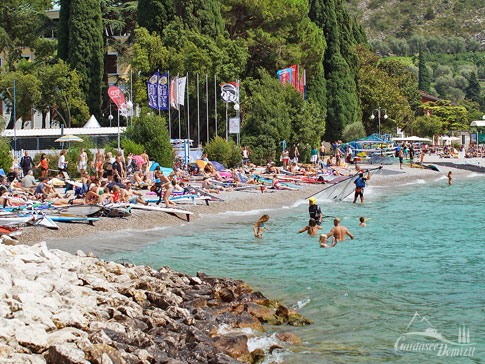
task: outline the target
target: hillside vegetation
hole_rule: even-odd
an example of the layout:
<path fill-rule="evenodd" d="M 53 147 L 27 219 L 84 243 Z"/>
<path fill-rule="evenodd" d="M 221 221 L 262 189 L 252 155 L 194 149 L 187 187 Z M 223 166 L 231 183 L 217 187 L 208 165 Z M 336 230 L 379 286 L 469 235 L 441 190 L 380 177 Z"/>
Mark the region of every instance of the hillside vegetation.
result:
<path fill-rule="evenodd" d="M 416 34 L 443 38 L 460 37 L 469 41 L 473 39 L 485 41 L 485 2 L 481 0 L 347 0 L 349 12 L 357 18 L 365 28 L 368 38 L 372 40 L 384 39 L 390 36 L 407 39 Z"/>

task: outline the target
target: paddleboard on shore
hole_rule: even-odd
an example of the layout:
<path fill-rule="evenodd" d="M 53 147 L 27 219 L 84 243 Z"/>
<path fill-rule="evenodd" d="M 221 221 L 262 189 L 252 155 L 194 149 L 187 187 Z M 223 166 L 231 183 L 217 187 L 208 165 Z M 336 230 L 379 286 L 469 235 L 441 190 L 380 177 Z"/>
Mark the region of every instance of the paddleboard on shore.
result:
<path fill-rule="evenodd" d="M 88 216 L 88 217 L 97 213 L 103 209 L 103 207 L 96 205 L 91 204 L 88 204 L 84 205 L 72 205 L 67 207 L 63 207 L 59 209 L 61 213 L 62 214 L 66 214 L 80 216 Z"/>
<path fill-rule="evenodd" d="M 62 222 L 87 222 L 92 223 L 96 221 L 99 221 L 99 218 L 96 218 L 84 216 L 64 215 L 51 215 L 47 216 L 49 218 L 53 221 Z"/>
<path fill-rule="evenodd" d="M 134 209 L 138 209 L 150 211 L 156 211 L 172 213 L 179 213 L 181 214 L 192 215 L 193 213 L 194 212 L 173 208 L 169 208 L 158 206 L 154 206 L 148 205 L 148 206 L 141 204 L 129 204 L 130 207 Z M 164 201 L 162 200 L 161 204 Z"/>

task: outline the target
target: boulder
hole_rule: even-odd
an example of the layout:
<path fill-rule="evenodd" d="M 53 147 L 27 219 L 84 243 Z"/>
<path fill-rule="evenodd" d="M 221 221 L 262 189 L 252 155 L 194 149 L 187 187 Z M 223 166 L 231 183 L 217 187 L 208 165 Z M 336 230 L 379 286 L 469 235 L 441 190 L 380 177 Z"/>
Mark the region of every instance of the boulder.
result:
<path fill-rule="evenodd" d="M 47 334 L 45 330 L 37 326 L 24 326 L 17 328 L 15 334 L 15 338 L 20 345 L 27 348 L 33 352 L 38 354 L 44 352 L 48 347 L 47 338 Z"/>
<path fill-rule="evenodd" d="M 259 364 L 263 363 L 265 358 L 265 354 L 263 350 L 260 348 L 258 348 L 251 352 L 251 363 L 254 364 Z"/>
<path fill-rule="evenodd" d="M 249 352 L 247 344 L 248 340 L 247 336 L 243 335 L 234 335 L 230 335 L 218 336 L 212 338 L 212 341 L 216 348 L 226 353 L 232 357 L 232 358 L 247 362 L 251 360 L 251 356 Z"/>
<path fill-rule="evenodd" d="M 272 310 L 264 306 L 259 305 L 255 303 L 250 302 L 246 304 L 246 311 L 251 315 L 255 317 L 261 321 L 262 322 L 269 322 L 275 319 L 275 316 Z"/>
<path fill-rule="evenodd" d="M 299 336 L 291 332 L 279 332 L 275 335 L 278 340 L 285 342 L 291 345 L 299 345 L 301 344 L 301 340 Z"/>
<path fill-rule="evenodd" d="M 84 352 L 80 350 L 73 344 L 64 344 L 58 345 L 50 346 L 47 353 L 45 357 L 49 364 L 88 364 L 90 363 L 86 360 Z"/>
<path fill-rule="evenodd" d="M 253 316 L 252 316 L 247 312 L 243 312 L 243 313 L 237 316 L 237 322 L 236 324 L 238 328 L 249 328 L 253 330 L 259 331 L 263 331 L 263 327 L 260 321 Z"/>
<path fill-rule="evenodd" d="M 112 347 L 104 344 L 96 344 L 86 349 L 86 358 L 93 364 L 105 364 L 109 363 L 118 364 L 127 364 L 119 351 Z"/>

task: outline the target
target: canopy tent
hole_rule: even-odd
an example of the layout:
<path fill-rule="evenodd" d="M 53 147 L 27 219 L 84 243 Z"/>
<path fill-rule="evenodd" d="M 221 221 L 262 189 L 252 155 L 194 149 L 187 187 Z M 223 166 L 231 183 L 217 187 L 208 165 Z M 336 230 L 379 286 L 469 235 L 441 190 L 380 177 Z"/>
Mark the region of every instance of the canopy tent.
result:
<path fill-rule="evenodd" d="M 84 126 L 83 128 L 101 128 L 101 126 L 97 120 L 94 115 L 91 115 L 91 116 L 88 121 Z"/>
<path fill-rule="evenodd" d="M 411 137 L 399 138 L 393 138 L 393 141 L 396 142 L 400 141 L 419 142 L 427 142 L 432 143 L 432 140 L 425 138 L 414 136 L 409 136 Z"/>
<path fill-rule="evenodd" d="M 378 134 L 372 134 L 372 135 L 347 143 L 353 150 L 355 154 L 361 157 L 366 157 L 375 153 L 384 154 L 394 153 L 395 145 L 393 141 L 386 140 L 378 136 Z"/>
<path fill-rule="evenodd" d="M 474 120 L 476 121 L 472 121 L 470 125 L 472 127 L 485 127 L 485 120 Z"/>
<path fill-rule="evenodd" d="M 83 142 L 83 139 L 74 135 L 64 135 L 54 141 L 56 142 L 73 142 L 71 141 L 78 142 Z"/>

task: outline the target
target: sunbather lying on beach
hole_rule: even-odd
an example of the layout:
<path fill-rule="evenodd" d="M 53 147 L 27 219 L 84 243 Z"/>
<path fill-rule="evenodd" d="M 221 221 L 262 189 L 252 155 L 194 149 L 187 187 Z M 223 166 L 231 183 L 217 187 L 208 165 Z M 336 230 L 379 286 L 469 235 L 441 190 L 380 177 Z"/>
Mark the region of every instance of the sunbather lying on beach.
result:
<path fill-rule="evenodd" d="M 297 188 L 293 188 L 285 185 L 282 185 L 277 179 L 276 173 L 272 179 L 272 187 L 277 190 L 298 190 Z"/>

